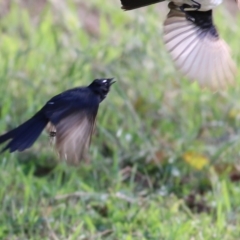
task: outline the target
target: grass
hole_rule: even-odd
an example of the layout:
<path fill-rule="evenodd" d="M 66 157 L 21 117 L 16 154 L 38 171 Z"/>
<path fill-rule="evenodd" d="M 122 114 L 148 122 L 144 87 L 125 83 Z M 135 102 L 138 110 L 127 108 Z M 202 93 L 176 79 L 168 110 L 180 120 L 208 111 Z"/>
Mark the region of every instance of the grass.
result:
<path fill-rule="evenodd" d="M 154 6 L 131 12 L 121 12 L 119 0 L 110 1 L 104 6 L 100 0 L 84 1 L 51 2 L 34 8 L 29 1 L 30 11 L 21 4 L 12 3 L 10 8 L 1 19 L 0 24 L 1 37 L 0 46 L 0 97 L 0 131 L 4 132 L 18 125 L 34 114 L 50 97 L 75 86 L 86 85 L 97 77 L 115 77 L 117 81 L 106 99 L 100 106 L 96 131 L 90 151 L 91 164 L 82 163 L 79 167 L 71 167 L 58 161 L 55 153 L 49 145 L 47 134 L 43 134 L 30 150 L 22 153 L 2 154 L 0 162 L 0 197 L 1 201 L 0 218 L 0 239 L 54 239 L 96 239 L 202 240 L 227 240 L 238 239 L 240 234 L 239 226 L 240 198 L 239 177 L 240 144 L 239 135 L 240 97 L 239 76 L 236 86 L 224 92 L 214 93 L 203 91 L 195 84 L 191 84 L 176 71 L 163 45 L 161 22 L 164 18 Z M 230 19 L 223 8 L 219 8 L 215 17 L 220 33 L 232 48 L 235 61 L 240 65 L 239 37 L 240 39 L 239 20 Z"/>

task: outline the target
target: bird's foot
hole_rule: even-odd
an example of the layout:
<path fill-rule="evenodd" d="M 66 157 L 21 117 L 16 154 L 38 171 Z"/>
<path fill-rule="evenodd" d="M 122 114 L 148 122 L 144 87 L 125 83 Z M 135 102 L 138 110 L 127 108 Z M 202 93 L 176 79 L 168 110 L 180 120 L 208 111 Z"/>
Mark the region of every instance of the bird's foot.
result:
<path fill-rule="evenodd" d="M 187 8 L 189 8 L 189 5 L 183 4 L 184 5 L 180 6 L 180 10 L 186 15 L 186 19 L 192 22 L 195 22 L 195 19 L 189 15 L 188 11 L 184 10 Z"/>
<path fill-rule="evenodd" d="M 183 4 L 180 8 L 180 9 L 184 14 L 185 12 L 186 18 L 186 19 L 192 22 L 195 22 L 195 19 L 191 16 L 190 15 L 188 12 L 188 10 L 185 10 L 191 8 L 191 11 L 197 11 L 201 8 L 201 4 L 195 1 L 196 0 L 191 0 L 194 4 L 190 6 L 191 5 Z"/>
<path fill-rule="evenodd" d="M 49 136 L 53 138 L 56 137 L 56 132 L 54 131 L 50 131 L 49 134 Z"/>

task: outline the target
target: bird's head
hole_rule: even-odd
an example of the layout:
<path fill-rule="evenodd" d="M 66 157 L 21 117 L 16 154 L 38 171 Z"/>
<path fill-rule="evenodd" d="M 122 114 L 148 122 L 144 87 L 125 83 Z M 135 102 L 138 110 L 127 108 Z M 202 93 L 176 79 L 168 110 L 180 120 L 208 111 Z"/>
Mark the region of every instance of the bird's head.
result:
<path fill-rule="evenodd" d="M 100 96 L 101 100 L 102 101 L 107 95 L 109 91 L 112 84 L 116 82 L 112 80 L 114 79 L 112 78 L 104 78 L 100 79 L 95 79 L 88 87 L 94 92 Z"/>

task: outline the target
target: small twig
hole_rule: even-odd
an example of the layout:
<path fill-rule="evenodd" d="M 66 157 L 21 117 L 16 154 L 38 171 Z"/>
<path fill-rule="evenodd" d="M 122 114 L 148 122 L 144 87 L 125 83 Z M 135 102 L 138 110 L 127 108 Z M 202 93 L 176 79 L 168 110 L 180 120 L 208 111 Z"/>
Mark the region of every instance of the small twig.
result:
<path fill-rule="evenodd" d="M 69 194 L 59 195 L 54 198 L 55 201 L 66 200 L 73 198 L 81 198 L 85 197 L 86 198 L 93 197 L 102 199 L 106 199 L 110 197 L 115 197 L 119 199 L 123 200 L 129 203 L 133 203 L 137 202 L 137 199 L 135 199 L 131 198 L 120 192 L 115 193 L 111 194 L 105 194 L 107 193 L 99 194 L 99 195 L 94 193 L 80 192 L 74 192 Z"/>
<path fill-rule="evenodd" d="M 59 240 L 59 239 L 55 233 L 52 229 L 48 221 L 46 219 L 45 223 L 48 230 L 50 234 L 50 238 L 53 240 Z"/>
<path fill-rule="evenodd" d="M 135 203 L 136 201 L 136 200 L 129 197 L 119 192 L 118 192 L 114 194 L 115 197 L 128 202 L 131 203 Z"/>
<path fill-rule="evenodd" d="M 63 200 L 73 198 L 78 198 L 87 197 L 91 197 L 96 194 L 92 193 L 82 192 L 75 192 L 73 193 L 61 195 L 56 196 L 54 199 L 55 200 Z"/>
<path fill-rule="evenodd" d="M 96 237 L 103 237 L 108 235 L 112 233 L 114 231 L 110 229 L 108 229 L 104 231 L 97 234 L 96 233 Z"/>

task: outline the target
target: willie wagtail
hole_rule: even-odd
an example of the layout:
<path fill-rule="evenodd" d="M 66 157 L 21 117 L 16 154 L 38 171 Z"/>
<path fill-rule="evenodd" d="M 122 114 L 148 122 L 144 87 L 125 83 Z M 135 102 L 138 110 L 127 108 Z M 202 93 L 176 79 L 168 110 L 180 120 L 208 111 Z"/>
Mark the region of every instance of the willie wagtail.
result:
<path fill-rule="evenodd" d="M 61 158 L 65 158 L 68 163 L 72 164 L 76 164 L 83 158 L 84 158 L 89 147 L 94 128 L 96 118 L 99 106 L 100 103 L 104 100 L 108 93 L 112 84 L 114 83 L 113 78 L 109 79 L 96 79 L 88 87 L 79 87 L 68 90 L 57 95 L 52 98 L 31 118 L 16 128 L 0 136 L 0 144 L 9 141 L 2 151 L 8 150 L 11 152 L 24 150 L 31 147 L 46 126 L 50 136 L 54 140 L 56 148 Z"/>

